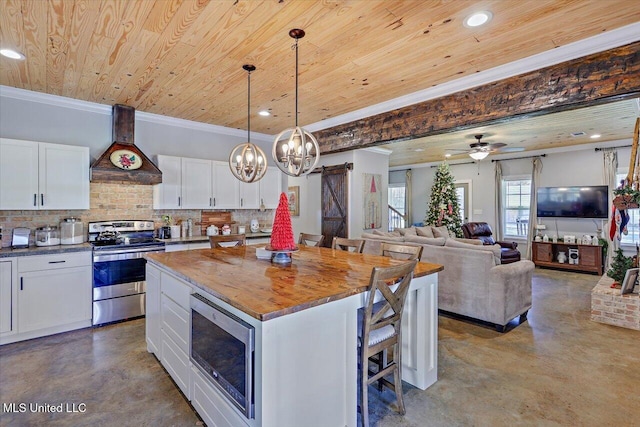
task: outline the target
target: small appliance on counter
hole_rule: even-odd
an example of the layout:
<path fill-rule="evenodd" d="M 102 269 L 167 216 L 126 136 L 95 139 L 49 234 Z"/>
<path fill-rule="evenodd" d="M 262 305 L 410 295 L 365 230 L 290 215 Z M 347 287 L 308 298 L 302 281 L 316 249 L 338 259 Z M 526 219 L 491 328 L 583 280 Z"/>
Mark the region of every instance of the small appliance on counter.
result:
<path fill-rule="evenodd" d="M 58 226 L 44 226 L 36 229 L 35 236 L 35 242 L 36 246 L 49 246 L 60 245 L 60 234 Z"/>
<path fill-rule="evenodd" d="M 80 244 L 84 242 L 83 224 L 79 218 L 72 217 L 63 219 L 60 225 L 60 236 L 61 234 L 60 243 L 64 245 Z"/>
<path fill-rule="evenodd" d="M 163 239 L 167 239 L 171 238 L 172 235 L 171 230 L 171 226 L 163 226 L 158 229 L 158 238 Z"/>
<path fill-rule="evenodd" d="M 258 220 L 256 219 L 252 219 L 250 223 L 250 228 L 251 232 L 256 233 L 260 230 L 260 226 Z"/>
<path fill-rule="evenodd" d="M 206 232 L 207 236 L 214 236 L 219 234 L 219 230 L 217 226 L 215 225 L 211 225 L 207 227 Z"/>
<path fill-rule="evenodd" d="M 17 249 L 28 248 L 29 246 L 30 228 L 19 227 L 14 229 L 13 230 L 12 239 L 12 243 L 11 245 L 12 249 Z"/>

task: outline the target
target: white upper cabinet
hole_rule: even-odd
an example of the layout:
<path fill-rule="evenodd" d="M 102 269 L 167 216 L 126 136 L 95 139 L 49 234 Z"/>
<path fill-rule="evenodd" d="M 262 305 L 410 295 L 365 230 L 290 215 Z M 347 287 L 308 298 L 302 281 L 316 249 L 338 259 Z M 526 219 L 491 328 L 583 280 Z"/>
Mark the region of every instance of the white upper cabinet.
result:
<path fill-rule="evenodd" d="M 89 162 L 89 147 L 84 147 L 6 139 L 0 139 L 0 210 L 28 210 L 45 209 L 50 210 L 89 209 Z"/>
<path fill-rule="evenodd" d="M 278 205 L 281 191 L 282 174 L 278 168 L 274 166 L 275 167 L 269 167 L 264 177 L 259 181 L 261 202 L 265 207 L 267 209 L 276 209 Z"/>
<path fill-rule="evenodd" d="M 237 209 L 240 205 L 240 196 L 239 187 L 240 181 L 233 176 L 229 168 L 229 164 L 226 162 L 213 161 L 213 173 L 212 177 L 213 195 L 213 209 Z"/>
<path fill-rule="evenodd" d="M 187 209 L 209 209 L 213 208 L 212 190 L 212 163 L 210 160 L 182 158 L 182 208 Z"/>
<path fill-rule="evenodd" d="M 157 164 L 163 174 L 163 182 L 154 186 L 154 192 L 153 205 L 154 209 L 259 209 L 262 203 L 269 209 L 273 209 L 277 207 L 281 190 L 281 174 L 276 167 L 269 167 L 267 173 L 258 183 L 244 183 L 235 178 L 229 169 L 228 162 L 157 155 Z"/>
<path fill-rule="evenodd" d="M 171 156 L 157 155 L 157 166 L 162 172 L 162 183 L 153 186 L 153 209 L 177 209 L 181 208 L 182 196 L 182 173 L 181 158 Z"/>

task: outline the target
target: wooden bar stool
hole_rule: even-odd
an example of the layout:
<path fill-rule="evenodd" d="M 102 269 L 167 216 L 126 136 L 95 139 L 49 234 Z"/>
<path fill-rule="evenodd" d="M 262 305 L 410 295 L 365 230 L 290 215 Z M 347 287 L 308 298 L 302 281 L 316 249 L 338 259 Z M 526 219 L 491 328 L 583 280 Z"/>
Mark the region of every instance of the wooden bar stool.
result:
<path fill-rule="evenodd" d="M 358 313 L 358 408 L 361 414 L 362 425 L 368 427 L 369 423 L 368 410 L 368 385 L 377 382 L 395 391 L 399 412 L 404 415 L 405 411 L 402 393 L 401 335 L 402 327 L 401 322 L 406 298 L 417 260 L 412 260 L 399 265 L 390 267 L 375 267 L 372 272 L 366 305 Z M 390 361 L 384 358 L 384 363 L 380 363 L 383 358 L 383 352 L 388 350 L 392 351 L 392 357 Z M 369 362 L 371 357 L 378 368 L 376 372 L 369 370 Z M 393 373 L 393 383 L 383 377 Z M 382 295 L 382 300 L 374 304 L 376 297 Z M 398 286 L 393 291 L 388 283 Z"/>
<path fill-rule="evenodd" d="M 246 246 L 246 234 L 231 234 L 229 235 L 219 235 L 209 236 L 210 245 L 212 249 L 222 247 Z"/>
<path fill-rule="evenodd" d="M 412 260 L 420 260 L 422 255 L 423 250 L 423 246 L 416 246 L 397 244 L 393 243 L 381 242 L 381 251 L 383 256 L 387 256 L 395 259 Z"/>
<path fill-rule="evenodd" d="M 299 241 L 299 245 L 300 244 L 308 246 L 314 246 L 318 247 L 323 245 L 322 244 L 324 240 L 324 236 L 322 235 L 311 234 L 305 233 L 300 233 Z"/>
<path fill-rule="evenodd" d="M 337 249 L 346 251 L 350 251 L 356 253 L 362 253 L 364 246 L 365 241 L 361 239 L 350 239 L 338 237 L 334 237 L 332 241 L 332 249 Z"/>

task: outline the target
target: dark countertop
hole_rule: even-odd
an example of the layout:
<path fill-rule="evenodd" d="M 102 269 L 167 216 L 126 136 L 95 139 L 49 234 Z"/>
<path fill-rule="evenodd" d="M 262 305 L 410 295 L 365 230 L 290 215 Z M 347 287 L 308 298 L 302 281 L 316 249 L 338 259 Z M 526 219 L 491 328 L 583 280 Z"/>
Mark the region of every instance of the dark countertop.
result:
<path fill-rule="evenodd" d="M 319 247 L 302 246 L 292 254 L 293 262 L 289 265 L 279 265 L 256 257 L 256 247 L 250 246 L 145 254 L 149 263 L 158 265 L 198 288 L 216 297 L 247 314 L 261 321 L 265 321 L 361 293 L 368 289 L 372 268 L 376 266 L 389 266 L 398 264 L 404 261 L 376 255 L 359 254 Z M 442 271 L 443 266 L 420 261 L 414 272 L 415 278 Z"/>
<path fill-rule="evenodd" d="M 205 242 L 209 242 L 209 237 L 205 235 L 200 236 L 182 237 L 177 238 L 165 239 L 158 239 L 161 241 L 165 242 L 166 245 L 196 243 Z M 256 232 L 258 233 L 245 233 L 247 239 L 268 238 L 271 236 L 271 233 Z"/>
<path fill-rule="evenodd" d="M 4 248 L 0 249 L 0 258 L 24 256 L 43 255 L 88 251 L 92 251 L 92 245 L 88 243 L 81 243 L 83 244 L 44 246 L 31 246 L 25 249 L 18 249 Z"/>

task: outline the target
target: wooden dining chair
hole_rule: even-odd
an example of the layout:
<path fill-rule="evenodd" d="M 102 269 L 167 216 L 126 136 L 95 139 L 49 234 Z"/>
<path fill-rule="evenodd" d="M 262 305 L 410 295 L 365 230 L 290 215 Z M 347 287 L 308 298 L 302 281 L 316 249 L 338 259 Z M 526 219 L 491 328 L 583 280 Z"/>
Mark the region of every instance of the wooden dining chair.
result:
<path fill-rule="evenodd" d="M 401 334 L 402 328 L 401 324 L 405 301 L 413 275 L 414 270 L 418 260 L 412 260 L 401 264 L 389 267 L 377 267 L 373 268 L 369 286 L 366 305 L 358 311 L 358 408 L 361 414 L 362 425 L 368 427 L 368 386 L 376 382 L 395 391 L 398 407 L 398 412 L 404 415 L 405 411 L 402 393 L 402 375 L 401 352 L 402 347 Z M 382 356 L 385 351 L 391 351 L 392 357 L 388 358 Z M 370 360 L 377 368 L 376 372 L 370 369 Z M 384 377 L 393 374 L 393 383 Z M 374 303 L 376 298 L 382 296 L 381 301 Z M 388 284 L 393 282 L 395 290 Z"/>
<path fill-rule="evenodd" d="M 311 234 L 305 233 L 300 233 L 299 240 L 299 244 L 300 244 L 308 246 L 321 246 L 324 241 L 324 236 L 322 235 Z"/>
<path fill-rule="evenodd" d="M 246 234 L 231 234 L 229 235 L 217 235 L 209 236 L 210 245 L 213 249 L 221 247 L 225 247 L 246 246 Z"/>
<path fill-rule="evenodd" d="M 350 251 L 356 253 L 362 253 L 364 246 L 365 241 L 361 239 L 350 239 L 339 237 L 333 237 L 331 249 L 337 249 L 346 251 Z"/>
<path fill-rule="evenodd" d="M 406 245 L 393 243 L 381 242 L 381 252 L 383 256 L 387 256 L 395 259 L 412 260 L 420 260 L 422 255 L 423 250 L 423 246 L 419 245 L 414 246 L 410 245 Z"/>

